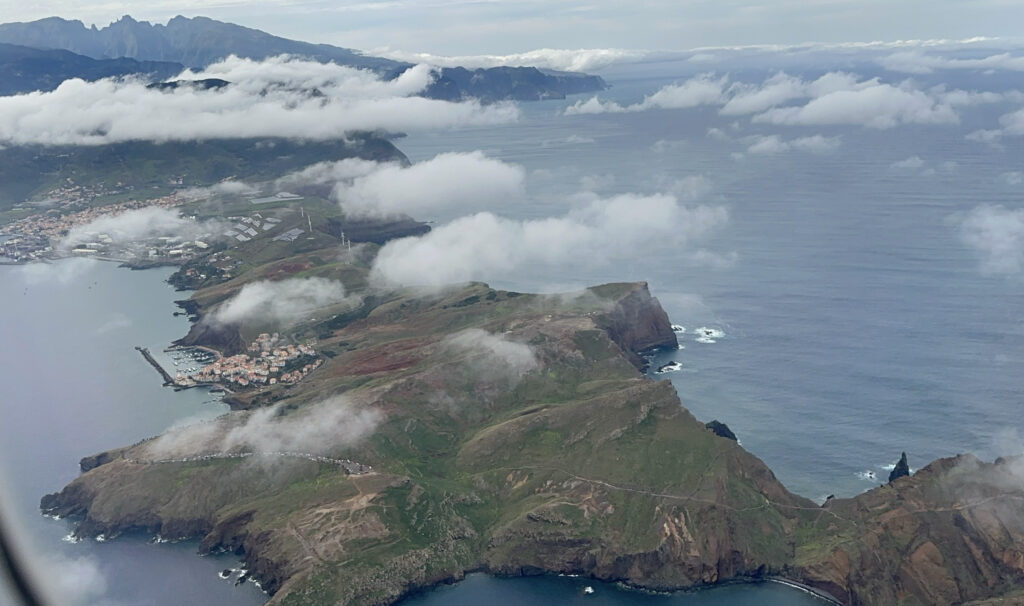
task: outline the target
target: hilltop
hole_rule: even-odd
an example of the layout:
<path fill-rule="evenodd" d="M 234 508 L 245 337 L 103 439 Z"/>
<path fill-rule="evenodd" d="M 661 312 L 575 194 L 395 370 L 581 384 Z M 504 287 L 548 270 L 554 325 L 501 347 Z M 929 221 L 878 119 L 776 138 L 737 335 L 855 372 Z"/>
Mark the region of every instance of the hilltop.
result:
<path fill-rule="evenodd" d="M 164 77 L 170 65 L 200 69 L 232 55 L 257 60 L 286 55 L 371 70 L 387 78 L 394 78 L 413 64 L 365 55 L 357 50 L 286 39 L 262 31 L 204 17 L 174 17 L 166 25 L 134 20 L 128 15 L 104 28 L 87 27 L 80 21 L 52 17 L 31 22 L 0 24 L 0 43 L 44 50 L 65 50 L 75 55 L 47 53 L 47 61 L 26 62 L 22 56 L 26 51 L 0 46 L 0 73 L 17 71 L 20 80 L 6 83 L 6 90 L 16 92 L 51 89 L 58 77 L 78 77 L 90 79 L 112 75 L 132 73 Z M 543 70 L 528 66 L 510 66 L 485 69 L 442 68 L 435 82 L 422 94 L 427 97 L 450 100 L 473 98 L 488 101 L 507 99 L 528 100 L 563 98 L 567 95 L 602 90 L 607 86 L 599 76 Z M 89 58 L 108 62 L 107 66 L 88 62 Z M 134 67 L 127 60 L 162 63 L 141 63 Z"/>

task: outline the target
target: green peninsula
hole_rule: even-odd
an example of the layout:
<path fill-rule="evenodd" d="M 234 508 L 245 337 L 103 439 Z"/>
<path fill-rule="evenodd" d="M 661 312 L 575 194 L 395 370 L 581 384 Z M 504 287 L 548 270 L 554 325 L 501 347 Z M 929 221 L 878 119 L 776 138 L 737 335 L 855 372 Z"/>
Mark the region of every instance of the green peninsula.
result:
<path fill-rule="evenodd" d="M 301 381 L 239 390 L 227 398 L 235 410 L 215 421 L 82 459 L 83 474 L 60 492 L 42 498 L 44 512 L 79 518 L 76 534 L 85 537 L 143 531 L 169 539 L 199 538 L 203 552 L 236 551 L 278 605 L 391 604 L 417 588 L 459 579 L 472 570 L 512 576 L 565 572 L 662 590 L 779 577 L 806 584 L 845 604 L 958 604 L 1007 594 L 1024 581 L 1024 495 L 1012 459 L 986 465 L 969 456 L 944 460 L 852 499 L 830 499 L 822 506 L 788 491 L 759 459 L 707 427 L 684 408 L 670 382 L 652 380 L 643 371 L 642 351 L 677 344 L 667 316 L 644 283 L 609 284 L 562 296 L 516 294 L 473 282 L 439 292 L 375 289 L 368 275 L 375 245 L 366 244 L 359 255 L 339 255 L 335 247 L 270 261 L 228 281 L 201 288 L 187 304 L 197 319 L 187 343 L 244 347 L 271 329 L 314 346 L 324 362 Z M 347 297 L 278 327 L 261 320 L 217 325 L 217 311 L 255 279 L 333 278 L 346 284 Z"/>

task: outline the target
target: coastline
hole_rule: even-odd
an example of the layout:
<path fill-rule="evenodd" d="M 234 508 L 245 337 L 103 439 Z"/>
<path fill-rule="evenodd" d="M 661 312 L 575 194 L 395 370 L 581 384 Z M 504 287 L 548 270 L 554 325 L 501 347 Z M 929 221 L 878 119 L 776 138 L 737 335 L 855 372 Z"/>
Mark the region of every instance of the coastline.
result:
<path fill-rule="evenodd" d="M 449 561 L 434 574 L 424 570 L 389 576 L 388 590 L 378 599 L 369 602 L 365 593 L 359 603 L 391 604 L 407 596 L 409 588 L 428 587 L 463 578 L 467 572 L 480 571 L 499 576 L 530 576 L 541 573 L 556 574 L 581 574 L 593 579 L 624 583 L 641 588 L 655 590 L 682 590 L 733 582 L 754 582 L 774 579 L 835 603 L 852 603 L 857 600 L 881 598 L 878 594 L 860 594 L 888 590 L 877 586 L 854 587 L 855 580 L 847 580 L 848 586 L 837 585 L 829 578 L 839 570 L 815 569 L 805 564 L 794 566 L 791 555 L 753 552 L 742 561 L 734 564 L 720 558 L 711 566 L 678 558 L 694 545 L 692 537 L 686 538 L 699 529 L 667 518 L 665 524 L 677 524 L 661 539 L 673 547 L 667 552 L 629 553 L 609 544 L 612 566 L 588 559 L 573 546 L 579 539 L 564 534 L 569 528 L 560 528 L 567 521 L 543 509 L 514 522 L 524 528 L 511 532 L 504 530 L 489 540 L 502 550 L 485 549 L 475 555 L 465 554 Z M 84 518 L 76 532 L 79 536 L 103 536 L 113 538 L 124 532 L 141 529 L 163 536 L 202 536 L 201 549 L 207 552 L 226 550 L 245 554 L 245 561 L 250 573 L 272 595 L 292 584 L 292 579 L 305 579 L 311 572 L 307 569 L 294 569 L 297 563 L 265 551 L 268 547 L 246 530 L 247 520 L 198 517 L 190 513 L 183 518 L 152 518 L 145 506 L 136 513 L 123 518 L 99 519 L 92 504 L 96 494 L 89 484 L 106 475 L 122 476 L 123 487 L 130 487 L 133 475 L 142 480 L 154 465 L 129 454 L 130 447 L 82 475 L 61 493 L 46 496 L 40 504 L 47 513 Z M 815 518 L 843 520 L 857 529 L 870 520 L 858 521 L 858 501 L 896 498 L 902 490 L 876 489 L 856 498 L 831 501 L 828 508 L 820 507 L 786 491 L 763 464 L 732 441 L 716 436 L 705 446 L 693 445 L 697 452 L 708 447 L 737 458 L 741 477 L 759 478 L 756 491 L 763 495 L 774 494 L 772 498 L 762 495 L 763 503 L 754 507 L 734 505 L 722 501 L 723 494 L 713 498 L 685 497 L 689 520 L 695 515 L 709 517 L 709 540 L 717 531 L 713 529 L 720 523 L 730 524 L 741 519 L 735 515 L 742 511 L 757 510 L 791 520 L 790 524 L 809 524 L 816 528 Z M 642 324 L 623 323 L 622 318 L 634 316 L 639 309 L 635 295 L 641 289 L 646 292 L 646 284 L 634 284 L 623 292 L 620 284 L 611 289 L 618 293 L 617 304 L 630 313 L 611 313 L 599 322 L 609 341 L 620 347 L 617 359 L 632 366 L 630 373 L 638 379 L 637 388 L 645 397 L 632 396 L 640 403 L 656 397 L 650 404 L 641 405 L 639 417 L 632 418 L 625 427 L 617 426 L 610 435 L 620 436 L 641 421 L 653 415 L 670 426 L 677 426 L 680 422 L 703 435 L 714 435 L 683 408 L 673 387 L 667 383 L 636 375 L 643 366 L 636 363 L 636 352 L 650 349 L 655 336 L 638 329 Z M 666 490 L 624 488 L 606 480 L 589 478 L 569 471 L 571 482 L 582 482 L 604 492 L 634 493 L 636 499 L 659 501 L 658 510 L 681 498 Z M 589 402 L 575 404 L 589 411 L 585 416 L 594 419 L 596 414 L 607 415 L 618 406 L 627 406 L 623 410 L 632 410 L 632 404 L 615 396 L 608 404 Z M 560 479 L 543 468 L 514 467 L 510 478 L 521 472 L 539 476 L 536 481 L 547 478 L 547 485 Z M 374 482 L 390 489 L 409 483 L 411 478 L 389 473 Z M 550 410 L 531 408 L 518 414 L 531 422 L 535 415 L 555 421 L 560 408 Z M 450 558 L 454 546 L 444 542 L 417 553 L 416 558 L 427 558 L 432 549 L 438 549 L 437 557 Z M 368 318 L 341 329 L 360 334 L 373 334 L 374 321 Z M 492 297 L 456 295 L 456 301 L 473 300 L 475 305 L 487 305 L 490 300 L 507 300 L 500 293 Z M 730 540 L 740 540 L 750 532 L 749 528 L 729 530 L 729 534 L 717 536 L 717 541 L 731 535 Z M 490 477 L 503 468 L 490 467 L 482 460 L 469 466 L 483 465 L 477 473 Z M 957 526 L 950 523 L 923 529 L 927 534 L 936 531 L 947 534 Z M 920 486 L 919 476 L 902 480 L 900 485 L 916 491 Z M 542 324 L 528 325 L 530 330 L 553 330 L 547 324 L 552 316 L 541 316 Z M 936 464 L 940 470 L 954 469 L 955 465 L 940 461 L 922 470 L 926 475 Z M 440 305 L 448 313 L 469 313 L 473 309 Z M 351 355 L 377 357 L 372 347 L 367 351 L 355 350 Z M 580 328 L 571 314 L 561 321 L 568 321 L 574 332 Z M 669 567 L 675 576 L 664 577 L 654 571 Z M 171 461 L 189 469 L 196 469 L 193 461 Z M 836 598 L 833 587 L 849 593 L 846 599 Z M 495 452 L 494 447 L 481 445 L 476 453 Z M 825 528 L 814 530 L 829 536 L 835 531 Z M 652 312 L 649 317 L 662 318 L 664 311 Z M 666 316 L 654 324 L 669 326 Z M 524 302 L 517 292 L 514 298 L 517 305 Z M 680 565 L 695 566 L 683 572 L 679 571 Z M 722 478 L 739 479 L 734 472 Z M 987 545 L 986 549 L 999 550 L 999 545 Z M 636 571 L 622 575 L 623 567 Z M 469 285 L 474 289 L 488 288 L 484 285 Z M 593 351 L 593 345 L 585 344 L 585 351 Z M 404 334 L 400 325 L 390 328 Z M 361 583 L 352 590 L 363 591 Z M 675 336 L 669 328 L 665 334 Z M 510 547 L 523 542 L 521 548 Z M 550 556 L 540 555 L 552 550 Z M 556 523 L 553 529 L 545 525 Z M 771 541 L 783 539 L 784 534 Z M 755 549 L 752 544 L 744 549 Z"/>

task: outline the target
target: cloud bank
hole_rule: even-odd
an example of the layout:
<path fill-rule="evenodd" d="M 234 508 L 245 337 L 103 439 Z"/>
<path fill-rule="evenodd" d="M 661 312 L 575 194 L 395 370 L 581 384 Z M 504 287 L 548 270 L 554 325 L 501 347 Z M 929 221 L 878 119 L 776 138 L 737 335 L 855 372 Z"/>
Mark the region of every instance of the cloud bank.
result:
<path fill-rule="evenodd" d="M 44 262 L 33 262 L 20 266 L 16 270 L 25 283 L 31 285 L 50 283 L 56 283 L 62 285 L 68 284 L 85 276 L 99 265 L 100 261 L 88 258 L 75 257 L 52 263 Z"/>
<path fill-rule="evenodd" d="M 490 207 L 520 198 L 524 193 L 525 170 L 521 167 L 486 157 L 481 151 L 466 153 L 443 153 L 429 160 L 405 167 L 395 164 L 382 164 L 348 182 L 340 181 L 335 190 L 335 195 L 346 212 L 361 216 L 384 216 L 404 213 L 416 216 L 425 213 L 454 209 L 476 209 Z"/>
<path fill-rule="evenodd" d="M 326 455 L 357 443 L 374 432 L 384 417 L 382 412 L 374 408 L 361 407 L 343 396 L 335 396 L 306 406 L 286 414 L 282 404 L 260 409 L 247 414 L 232 415 L 221 420 L 199 423 L 170 430 L 146 446 L 148 456 L 158 459 L 218 453 L 269 453 L 292 452 Z"/>
<path fill-rule="evenodd" d="M 248 283 L 233 297 L 221 305 L 212 316 L 214 321 L 227 324 L 236 324 L 249 321 L 279 323 L 289 323 L 304 317 L 314 310 L 325 306 L 342 302 L 346 296 L 345 288 L 340 281 L 315 278 L 291 278 L 279 281 L 261 281 Z"/>
<path fill-rule="evenodd" d="M 231 57 L 200 72 L 185 71 L 178 79 L 186 80 L 218 78 L 232 82 L 228 86 L 208 90 L 187 85 L 164 91 L 149 88 L 141 81 L 108 79 L 92 82 L 70 79 L 51 92 L 0 97 L 0 144 L 95 145 L 134 140 L 164 141 L 220 138 L 285 137 L 319 140 L 340 138 L 354 130 L 418 131 L 514 121 L 519 117 L 514 104 L 502 103 L 484 106 L 474 101 L 455 103 L 414 96 L 433 82 L 433 73 L 428 66 L 415 66 L 390 82 L 366 71 L 282 56 L 258 62 Z"/>
<path fill-rule="evenodd" d="M 818 154 L 828 153 L 837 150 L 842 140 L 838 137 L 826 137 L 818 135 L 785 140 L 775 135 L 755 137 L 747 149 L 749 154 L 769 155 L 793 151 L 797 151 Z"/>
<path fill-rule="evenodd" d="M 887 129 L 903 124 L 953 124 L 959 122 L 958 108 L 978 104 L 1020 99 L 1020 93 L 1013 91 L 1001 93 L 948 90 L 942 87 L 923 89 L 913 82 L 885 83 L 876 78 L 867 79 L 845 72 L 830 72 L 810 81 L 780 72 L 769 77 L 760 83 L 730 82 L 727 76 L 717 77 L 712 74 L 700 75 L 681 84 L 667 85 L 638 103 L 624 106 L 612 101 L 602 101 L 596 96 L 580 101 L 566 108 L 565 115 L 636 112 L 654 109 L 681 109 L 702 106 L 718 106 L 720 115 L 729 116 L 751 115 L 751 122 L 803 126 L 848 125 Z M 1024 133 L 1024 113 L 1019 126 Z"/>
<path fill-rule="evenodd" d="M 530 371 L 536 369 L 539 365 L 533 349 L 527 344 L 508 340 L 505 336 L 491 333 L 481 329 L 472 328 L 461 331 L 445 338 L 442 345 L 458 353 L 470 355 L 469 366 L 480 372 L 502 375 L 514 381 L 520 378 Z"/>
<path fill-rule="evenodd" d="M 689 244 L 725 223 L 728 217 L 725 208 L 707 206 L 685 207 L 671 194 L 646 195 L 625 194 L 609 198 L 595 198 L 587 205 L 560 217 L 530 220 L 512 220 L 486 212 L 460 218 L 419 237 L 407 238 L 389 242 L 379 252 L 372 269 L 374 280 L 392 285 L 420 285 L 433 287 L 486 278 L 536 263 L 552 263 L 572 257 L 584 258 L 593 263 L 604 263 L 622 251 L 639 248 L 653 240 L 674 242 L 681 247 Z"/>
<path fill-rule="evenodd" d="M 426 53 L 418 53 L 385 48 L 369 51 L 370 55 L 384 57 L 400 61 L 444 67 L 486 68 L 502 66 L 529 66 L 545 69 L 582 72 L 595 71 L 616 64 L 639 62 L 649 55 L 647 51 L 612 48 L 600 49 L 555 49 L 545 48 L 504 55 L 477 55 L 445 56 Z"/>
<path fill-rule="evenodd" d="M 635 104 L 624 106 L 612 101 L 601 102 L 596 95 L 585 101 L 581 100 L 566 108 L 564 114 L 569 115 L 637 112 L 655 109 L 683 109 L 706 105 L 718 104 L 722 101 L 727 78 L 716 78 L 711 75 L 703 75 L 691 79 L 681 84 L 668 85 L 645 97 L 643 101 Z"/>
<path fill-rule="evenodd" d="M 960 240 L 979 254 L 981 271 L 986 274 L 1005 275 L 1019 275 L 1024 267 L 1024 209 L 1008 209 L 1002 206 L 980 205 L 958 220 Z"/>
<path fill-rule="evenodd" d="M 1024 56 L 1015 56 L 1007 52 L 976 59 L 957 59 L 928 54 L 918 50 L 911 50 L 894 53 L 878 60 L 879 65 L 891 71 L 914 74 L 929 74 L 937 70 L 958 69 L 995 70 L 1024 71 Z"/>
<path fill-rule="evenodd" d="M 221 231 L 222 224 L 216 221 L 198 222 L 181 217 L 178 211 L 159 207 L 147 207 L 112 215 L 104 215 L 86 224 L 72 228 L 59 244 L 60 247 L 70 248 L 79 244 L 95 240 L 98 235 L 106 234 L 113 242 L 122 244 L 164 236 L 175 236 L 185 239 L 192 239 Z"/>

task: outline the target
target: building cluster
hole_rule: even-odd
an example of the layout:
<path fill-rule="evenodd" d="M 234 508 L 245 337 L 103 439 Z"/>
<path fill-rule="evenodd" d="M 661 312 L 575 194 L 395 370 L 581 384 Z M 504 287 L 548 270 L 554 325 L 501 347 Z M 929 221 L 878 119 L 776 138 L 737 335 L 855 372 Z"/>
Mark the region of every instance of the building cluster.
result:
<path fill-rule="evenodd" d="M 249 347 L 246 353 L 221 358 L 191 374 L 179 374 L 175 381 L 178 386 L 186 387 L 206 383 L 222 383 L 243 387 L 297 383 L 322 364 L 324 359 L 318 357 L 314 348 L 309 344 L 285 344 L 278 333 L 262 333 Z"/>
<path fill-rule="evenodd" d="M 277 226 L 281 221 L 279 218 L 263 218 L 259 212 L 252 217 L 231 218 L 239 221 L 223 234 L 227 237 L 236 239 L 240 242 L 246 242 L 258 236 L 261 232 L 270 230 Z"/>
<path fill-rule="evenodd" d="M 104 216 L 111 216 L 146 207 L 172 208 L 183 204 L 186 200 L 177 194 L 172 194 L 164 197 L 147 200 L 134 200 L 97 207 L 90 207 L 71 212 L 61 212 L 76 205 L 70 202 L 57 203 L 55 208 L 17 220 L 0 228 L 0 235 L 8 236 L 3 243 L 3 252 L 6 256 L 23 261 L 34 260 L 52 253 L 54 245 L 72 229 L 88 224 Z M 93 254 L 109 246 L 113 242 L 108 234 L 97 234 L 94 242 L 85 243 L 93 246 L 82 245 L 78 247 L 78 254 Z M 51 192 L 51 196 L 74 191 L 76 195 L 82 195 L 80 191 L 75 189 L 68 190 L 61 189 Z M 168 247 L 166 252 L 170 253 L 176 247 Z"/>

